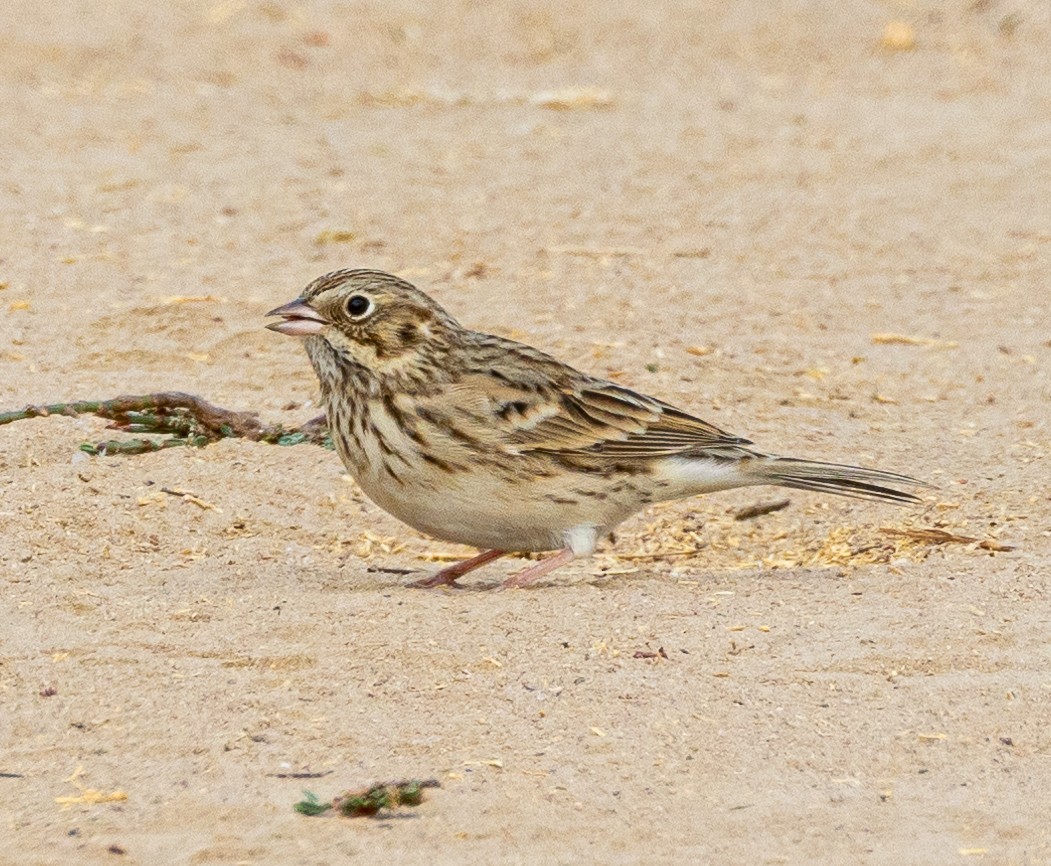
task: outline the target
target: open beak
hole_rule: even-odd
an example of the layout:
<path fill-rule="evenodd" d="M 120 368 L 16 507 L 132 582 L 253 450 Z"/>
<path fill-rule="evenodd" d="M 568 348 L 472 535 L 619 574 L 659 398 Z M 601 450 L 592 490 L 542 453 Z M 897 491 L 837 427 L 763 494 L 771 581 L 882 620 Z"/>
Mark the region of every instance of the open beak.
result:
<path fill-rule="evenodd" d="M 298 299 L 267 312 L 266 316 L 281 316 L 283 320 L 267 324 L 267 328 L 279 333 L 292 336 L 307 336 L 319 334 L 330 322 L 322 316 L 302 299 Z"/>

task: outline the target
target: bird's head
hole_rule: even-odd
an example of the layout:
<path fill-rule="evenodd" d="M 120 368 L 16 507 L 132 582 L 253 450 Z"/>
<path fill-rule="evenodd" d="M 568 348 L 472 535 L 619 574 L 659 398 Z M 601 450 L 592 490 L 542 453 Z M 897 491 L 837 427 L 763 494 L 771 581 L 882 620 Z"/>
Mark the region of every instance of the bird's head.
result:
<path fill-rule="evenodd" d="M 280 316 L 281 320 L 266 325 L 269 329 L 286 335 L 307 337 L 307 350 L 317 367 L 316 354 L 326 354 L 326 348 L 335 356 L 365 368 L 377 375 L 398 370 L 439 353 L 453 342 L 459 326 L 439 304 L 407 282 L 393 275 L 378 271 L 349 269 L 329 273 L 313 281 L 296 300 L 268 312 L 267 316 Z"/>

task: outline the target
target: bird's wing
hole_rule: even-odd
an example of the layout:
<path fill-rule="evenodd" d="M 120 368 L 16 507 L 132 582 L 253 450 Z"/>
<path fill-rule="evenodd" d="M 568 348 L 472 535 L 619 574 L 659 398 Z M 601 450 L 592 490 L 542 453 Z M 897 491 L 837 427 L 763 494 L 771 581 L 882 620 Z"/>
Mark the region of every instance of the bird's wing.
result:
<path fill-rule="evenodd" d="M 488 428 L 483 437 L 507 453 L 542 453 L 617 458 L 654 458 L 668 456 L 741 456 L 750 440 L 734 436 L 671 405 L 616 384 L 585 375 L 532 348 L 501 340 L 489 363 L 462 375 L 450 395 L 473 418 L 475 431 L 484 419 Z"/>
<path fill-rule="evenodd" d="M 705 453 L 714 454 L 723 449 L 732 449 L 749 444 L 747 440 L 731 435 L 704 421 L 661 401 L 637 393 L 613 383 L 594 380 L 571 388 L 564 388 L 547 401 L 547 410 L 534 424 L 522 424 L 510 435 L 510 441 L 521 450 L 554 453 L 562 452 L 621 458 L 646 458 Z"/>

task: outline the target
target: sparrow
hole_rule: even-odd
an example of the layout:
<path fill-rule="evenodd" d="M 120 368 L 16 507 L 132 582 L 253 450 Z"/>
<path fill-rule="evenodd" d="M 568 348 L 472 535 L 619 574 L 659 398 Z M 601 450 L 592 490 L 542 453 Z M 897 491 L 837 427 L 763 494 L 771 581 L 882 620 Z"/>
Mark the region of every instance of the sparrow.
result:
<path fill-rule="evenodd" d="M 266 326 L 275 332 L 301 338 L 318 379 L 334 446 L 347 470 L 368 497 L 405 524 L 436 538 L 480 548 L 480 555 L 448 566 L 415 586 L 452 586 L 465 574 L 508 553 L 557 551 L 504 581 L 504 588 L 525 587 L 577 557 L 591 555 L 598 541 L 627 518 L 651 504 L 745 486 L 771 485 L 908 505 L 921 501 L 910 489 L 925 484 L 909 476 L 880 470 L 770 455 L 753 449 L 750 443 L 660 399 L 580 371 L 529 345 L 463 327 L 431 297 L 399 277 L 375 270 L 345 268 L 311 281 L 298 298 L 267 313 L 281 319 Z"/>

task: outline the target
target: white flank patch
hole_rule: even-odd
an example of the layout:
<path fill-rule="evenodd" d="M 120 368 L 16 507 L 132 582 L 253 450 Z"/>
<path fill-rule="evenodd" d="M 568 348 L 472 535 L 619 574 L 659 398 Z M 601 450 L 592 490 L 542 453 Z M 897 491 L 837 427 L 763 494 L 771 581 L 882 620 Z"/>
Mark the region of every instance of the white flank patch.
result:
<path fill-rule="evenodd" d="M 693 495 L 765 483 L 761 478 L 742 472 L 735 462 L 697 458 L 672 457 L 664 460 L 659 464 L 658 477 L 670 483 L 673 489 L 681 491 L 681 495 Z"/>
<path fill-rule="evenodd" d="M 597 539 L 597 529 L 593 526 L 579 526 L 564 531 L 563 535 L 567 547 L 577 556 L 590 556 L 594 550 Z"/>

